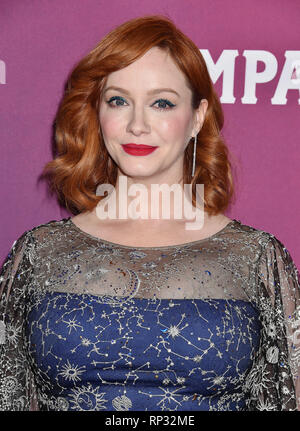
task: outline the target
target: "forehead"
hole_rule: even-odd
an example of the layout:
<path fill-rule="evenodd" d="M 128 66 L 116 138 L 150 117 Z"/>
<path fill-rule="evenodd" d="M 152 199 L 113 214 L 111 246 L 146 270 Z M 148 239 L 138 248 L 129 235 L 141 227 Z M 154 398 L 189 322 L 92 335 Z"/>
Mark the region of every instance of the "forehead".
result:
<path fill-rule="evenodd" d="M 182 71 L 179 68 L 167 51 L 154 46 L 144 54 L 144 55 L 128 66 L 112 73 L 108 75 L 105 86 L 104 88 L 110 85 L 116 85 L 134 90 L 148 90 L 157 87 L 171 87 L 182 92 L 190 93 L 186 78 Z"/>

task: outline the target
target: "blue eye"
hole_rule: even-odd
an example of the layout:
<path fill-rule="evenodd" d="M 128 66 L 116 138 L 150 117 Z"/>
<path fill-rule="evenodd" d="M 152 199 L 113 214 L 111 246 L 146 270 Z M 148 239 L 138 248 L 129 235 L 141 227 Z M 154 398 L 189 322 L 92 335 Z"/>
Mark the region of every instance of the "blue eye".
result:
<path fill-rule="evenodd" d="M 159 105 L 157 109 L 162 110 L 167 110 L 173 108 L 175 105 L 170 102 L 169 100 L 165 99 L 158 99 L 153 105 L 157 104 Z"/>
<path fill-rule="evenodd" d="M 123 98 L 119 96 L 113 96 L 106 102 L 109 106 L 113 108 L 125 106 L 127 103 L 124 98 Z M 164 110 L 168 110 L 174 107 L 175 105 L 168 100 L 166 99 L 159 99 L 150 106 L 158 105 L 156 109 L 163 111 Z M 113 102 L 116 102 L 114 105 Z"/>
<path fill-rule="evenodd" d="M 120 106 L 124 106 L 123 102 L 127 103 L 124 101 L 126 100 L 119 96 L 113 96 L 115 97 L 111 97 L 106 103 L 110 106 L 113 107 Z M 114 105 L 111 103 L 113 102 L 116 101 L 116 104 Z"/>

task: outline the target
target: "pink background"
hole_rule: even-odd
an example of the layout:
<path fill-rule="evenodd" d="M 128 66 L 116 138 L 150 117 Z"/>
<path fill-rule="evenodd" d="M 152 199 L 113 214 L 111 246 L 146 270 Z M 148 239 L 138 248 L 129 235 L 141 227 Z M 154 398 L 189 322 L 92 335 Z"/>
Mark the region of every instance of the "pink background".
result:
<path fill-rule="evenodd" d="M 298 0 L 63 0 L 2 0 L 0 11 L 0 59 L 6 64 L 6 82 L 0 85 L 0 137 L 1 153 L 0 164 L 1 198 L 0 218 L 1 222 L 0 257 L 2 261 L 14 241 L 26 230 L 43 223 L 72 215 L 59 207 L 55 199 L 49 197 L 45 183 L 37 182 L 44 164 L 52 158 L 51 153 L 52 124 L 68 73 L 79 59 L 90 51 L 102 37 L 116 26 L 129 19 L 147 14 L 161 14 L 169 16 L 183 32 L 189 36 L 200 49 L 208 49 L 215 62 L 224 50 L 233 49 L 240 51 L 236 61 L 234 81 L 235 104 L 223 103 L 225 122 L 223 133 L 229 147 L 235 158 L 236 201 L 226 213 L 230 218 L 238 218 L 242 223 L 273 233 L 289 250 L 299 269 L 300 265 L 299 221 L 300 199 L 299 149 L 300 142 L 298 90 L 288 90 L 286 105 L 272 105 L 270 100 L 273 96 L 285 61 L 285 50 L 300 50 L 299 26 L 300 18 L 300 5 Z M 275 55 L 278 62 L 278 72 L 272 81 L 257 85 L 256 96 L 259 100 L 254 105 L 240 103 L 244 92 L 245 68 L 245 58 L 241 55 L 246 50 L 267 50 Z M 222 76 L 215 85 L 220 96 L 222 92 Z"/>

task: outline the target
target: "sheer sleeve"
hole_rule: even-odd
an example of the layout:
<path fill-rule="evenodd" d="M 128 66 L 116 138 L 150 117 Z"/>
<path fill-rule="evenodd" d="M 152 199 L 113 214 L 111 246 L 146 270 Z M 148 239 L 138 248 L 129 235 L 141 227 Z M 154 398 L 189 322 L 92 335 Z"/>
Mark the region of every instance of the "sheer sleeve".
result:
<path fill-rule="evenodd" d="M 38 410 L 36 393 L 33 374 L 30 367 L 27 355 L 25 332 L 25 324 L 26 294 L 32 272 L 32 266 L 30 260 L 30 236 L 25 232 L 19 239 L 14 242 L 10 251 L 1 269 L 0 278 L 0 410 L 16 411 L 33 410 Z"/>
<path fill-rule="evenodd" d="M 259 353 L 255 366 L 250 374 L 251 388 L 251 394 L 249 407 L 253 410 L 274 410 L 281 411 L 300 410 L 300 298 L 299 273 L 288 251 L 280 241 L 271 235 L 260 258 L 257 275 L 258 299 L 261 316 L 262 329 Z"/>

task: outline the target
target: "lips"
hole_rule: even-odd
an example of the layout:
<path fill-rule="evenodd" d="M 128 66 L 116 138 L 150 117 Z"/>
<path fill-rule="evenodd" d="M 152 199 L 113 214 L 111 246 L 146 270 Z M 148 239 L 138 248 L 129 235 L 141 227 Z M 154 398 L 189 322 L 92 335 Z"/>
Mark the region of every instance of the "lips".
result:
<path fill-rule="evenodd" d="M 139 144 L 135 144 L 131 143 L 133 144 L 129 143 L 131 144 L 124 144 L 123 147 L 130 148 L 138 149 L 145 148 L 147 149 L 152 148 L 156 148 L 155 146 L 151 146 Z"/>
<path fill-rule="evenodd" d="M 131 155 L 138 156 L 144 156 L 149 154 L 153 152 L 158 147 L 154 146 L 140 145 L 131 143 L 129 144 L 122 145 L 123 148 L 125 152 Z"/>

